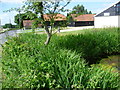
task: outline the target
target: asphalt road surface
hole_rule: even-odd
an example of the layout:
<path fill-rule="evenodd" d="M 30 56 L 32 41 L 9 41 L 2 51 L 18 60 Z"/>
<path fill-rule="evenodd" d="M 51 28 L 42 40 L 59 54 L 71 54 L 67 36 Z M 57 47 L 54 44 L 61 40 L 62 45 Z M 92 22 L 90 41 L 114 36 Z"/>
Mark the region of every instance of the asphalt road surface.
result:
<path fill-rule="evenodd" d="M 11 36 L 16 36 L 18 31 L 19 32 L 22 30 L 14 30 L 12 31 L 8 31 L 4 33 L 1 33 L 0 36 L 0 44 L 4 44 L 7 40 L 6 37 Z"/>
<path fill-rule="evenodd" d="M 25 31 L 21 29 L 17 30 L 7 31 L 5 33 L 1 33 L 0 36 L 0 45 L 5 43 L 7 40 L 8 39 L 5 37 L 11 36 L 9 37 L 13 36 L 11 37 L 16 36 L 17 36 L 18 32 L 19 33 L 32 32 L 30 31 L 25 30 L 27 31 Z M 39 31 L 43 31 L 41 30 L 36 30 Z"/>

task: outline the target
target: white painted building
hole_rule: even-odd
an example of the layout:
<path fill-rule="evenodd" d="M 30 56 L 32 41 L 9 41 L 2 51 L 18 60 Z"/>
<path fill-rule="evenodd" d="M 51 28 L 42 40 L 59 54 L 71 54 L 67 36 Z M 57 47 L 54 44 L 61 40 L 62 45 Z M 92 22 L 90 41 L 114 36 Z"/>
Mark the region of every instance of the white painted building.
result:
<path fill-rule="evenodd" d="M 120 1 L 117 2 L 113 4 L 109 7 L 103 10 L 99 13 L 95 15 L 94 20 L 94 22 L 95 28 L 99 28 L 110 27 L 120 27 Z"/>

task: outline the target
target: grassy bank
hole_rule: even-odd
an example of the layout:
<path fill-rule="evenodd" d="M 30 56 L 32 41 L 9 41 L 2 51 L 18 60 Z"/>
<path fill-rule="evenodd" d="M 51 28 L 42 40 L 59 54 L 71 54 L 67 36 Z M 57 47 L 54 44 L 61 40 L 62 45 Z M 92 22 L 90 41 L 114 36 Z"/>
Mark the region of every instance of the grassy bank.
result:
<path fill-rule="evenodd" d="M 0 45 L 0 57 L 2 54 L 2 47 Z"/>
<path fill-rule="evenodd" d="M 0 47 L 0 89 L 2 89 L 2 82 L 1 84 L 2 80 L 2 62 L 1 64 L 2 58 L 1 59 L 2 53 L 2 47 Z"/>
<path fill-rule="evenodd" d="M 91 29 L 76 31 L 61 33 L 60 36 L 62 36 L 60 40 L 56 40 L 59 46 L 60 47 L 71 50 L 75 51 L 79 53 L 83 52 L 82 53 L 84 58 L 90 63 L 95 63 L 103 58 L 108 57 L 106 56 L 120 54 L 119 41 L 119 28 L 104 28 L 102 29 Z"/>
<path fill-rule="evenodd" d="M 3 56 L 2 60 L 3 66 L 3 87 L 6 88 L 118 88 L 118 84 L 119 80 L 120 80 L 119 75 L 117 72 L 113 72 L 115 68 L 104 66 L 104 67 L 100 64 L 95 64 L 99 62 L 102 58 L 111 55 L 119 54 L 120 52 L 118 38 L 118 28 L 109 28 L 105 29 L 101 29 L 93 30 L 91 29 L 83 33 L 71 34 L 72 33 L 65 35 L 54 35 L 51 40 L 50 44 L 47 46 L 43 45 L 46 38 L 46 35 L 28 33 L 20 34 L 19 37 L 14 37 L 8 40 L 8 42 L 4 45 L 3 50 L 2 56 Z"/>

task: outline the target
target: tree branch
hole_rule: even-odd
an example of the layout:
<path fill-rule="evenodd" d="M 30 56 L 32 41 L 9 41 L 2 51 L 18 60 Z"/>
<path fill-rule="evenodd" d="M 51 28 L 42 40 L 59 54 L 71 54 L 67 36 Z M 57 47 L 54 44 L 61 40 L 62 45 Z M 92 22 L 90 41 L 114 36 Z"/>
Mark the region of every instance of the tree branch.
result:
<path fill-rule="evenodd" d="M 57 11 L 59 12 L 65 8 L 70 2 L 69 0 L 62 8 Z"/>

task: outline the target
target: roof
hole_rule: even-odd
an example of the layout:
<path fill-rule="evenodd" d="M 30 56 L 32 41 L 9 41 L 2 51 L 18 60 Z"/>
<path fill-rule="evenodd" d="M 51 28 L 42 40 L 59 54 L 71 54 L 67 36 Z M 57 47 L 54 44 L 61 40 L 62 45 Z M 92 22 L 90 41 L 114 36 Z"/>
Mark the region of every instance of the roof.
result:
<path fill-rule="evenodd" d="M 62 14 L 55 14 L 57 15 L 53 15 L 55 21 L 61 21 L 66 20 L 66 16 L 65 16 Z M 23 20 L 23 26 L 28 27 L 32 26 L 32 22 L 35 20 Z M 46 21 L 50 21 L 50 19 L 52 16 L 52 14 L 45 14 L 43 15 L 45 20 Z"/>
<path fill-rule="evenodd" d="M 62 14 L 55 14 L 57 15 L 53 15 L 54 20 L 57 21 L 61 21 L 66 20 L 66 16 L 65 16 Z M 52 16 L 52 14 L 46 14 L 44 15 L 43 16 L 46 21 L 49 21 Z"/>
<path fill-rule="evenodd" d="M 82 15 L 72 14 L 71 15 L 74 21 L 94 21 L 94 15 L 96 14 L 86 14 Z"/>
<path fill-rule="evenodd" d="M 32 26 L 32 24 L 33 20 L 23 20 L 23 26 L 28 26 L 26 27 Z"/>
<path fill-rule="evenodd" d="M 35 21 L 33 20 L 23 20 L 23 26 L 26 27 L 31 27 L 33 22 Z M 41 26 L 43 24 L 38 24 L 38 26 Z"/>
<path fill-rule="evenodd" d="M 108 7 L 102 10 L 98 13 L 94 16 L 96 16 L 106 10 L 120 2 L 120 1 L 118 1 L 112 4 Z"/>

